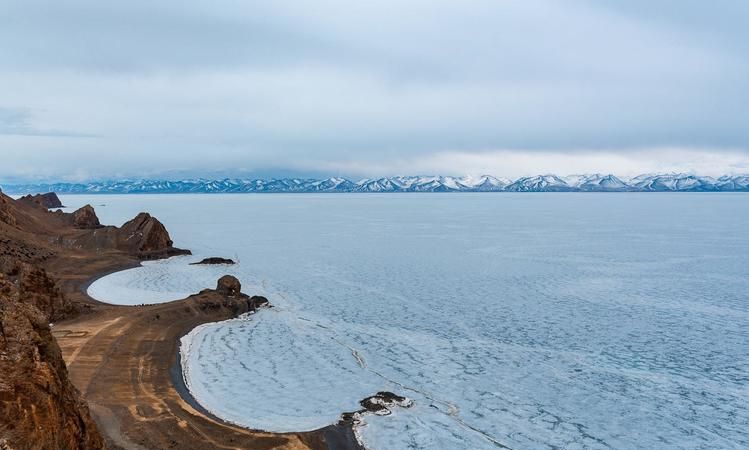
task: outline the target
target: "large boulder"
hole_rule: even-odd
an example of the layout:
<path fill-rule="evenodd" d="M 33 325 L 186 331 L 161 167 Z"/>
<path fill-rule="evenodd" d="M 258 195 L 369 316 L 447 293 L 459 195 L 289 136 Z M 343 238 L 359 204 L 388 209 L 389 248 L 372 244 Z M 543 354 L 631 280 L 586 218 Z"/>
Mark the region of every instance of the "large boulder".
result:
<path fill-rule="evenodd" d="M 216 290 L 220 293 L 229 296 L 235 296 L 241 293 L 241 284 L 239 280 L 235 277 L 230 275 L 225 275 L 218 280 L 217 286 Z"/>
<path fill-rule="evenodd" d="M 101 226 L 100 222 L 95 212 L 93 207 L 90 205 L 85 205 L 73 213 L 73 224 L 76 228 L 85 229 L 91 229 L 100 228 Z"/>

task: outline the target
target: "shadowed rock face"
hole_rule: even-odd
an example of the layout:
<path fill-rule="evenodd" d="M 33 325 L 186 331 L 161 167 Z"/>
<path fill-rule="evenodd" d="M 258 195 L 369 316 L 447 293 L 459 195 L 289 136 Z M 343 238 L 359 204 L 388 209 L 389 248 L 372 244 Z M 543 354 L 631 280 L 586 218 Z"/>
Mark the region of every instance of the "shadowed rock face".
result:
<path fill-rule="evenodd" d="M 138 255 L 142 258 L 146 259 L 156 257 L 162 257 L 183 254 L 190 254 L 189 251 L 174 248 L 171 238 L 164 225 L 158 220 L 147 213 L 140 213 L 133 219 L 124 224 L 119 230 L 119 247 Z"/>
<path fill-rule="evenodd" d="M 77 310 L 73 304 L 67 301 L 53 279 L 49 277 L 47 273 L 44 269 L 28 264 L 21 263 L 16 265 L 9 273 L 16 275 L 19 294 L 25 303 L 28 303 L 34 306 L 46 317 L 49 322 L 55 322 L 75 314 Z"/>
<path fill-rule="evenodd" d="M 241 284 L 239 280 L 235 277 L 230 275 L 226 275 L 221 277 L 218 281 L 216 290 L 223 295 L 232 296 L 238 295 L 241 291 Z"/>
<path fill-rule="evenodd" d="M 105 448 L 104 441 L 91 417 L 87 406 L 68 378 L 67 370 L 59 348 L 49 329 L 49 317 L 32 303 L 25 301 L 27 296 L 32 293 L 40 298 L 51 295 L 46 281 L 33 280 L 25 282 L 22 295 L 13 281 L 0 273 L 0 361 L 0 444 L 0 448 L 17 449 L 37 448 L 48 449 L 96 450 Z M 56 300 L 50 299 L 41 303 L 49 304 Z"/>
<path fill-rule="evenodd" d="M 91 229 L 100 228 L 101 225 L 92 205 L 86 205 L 81 208 L 77 210 L 73 213 L 73 223 L 76 228 L 85 229 Z"/>
<path fill-rule="evenodd" d="M 0 221 L 8 225 L 15 227 L 17 224 L 15 217 L 12 213 L 10 203 L 11 202 L 10 198 L 0 194 Z"/>
<path fill-rule="evenodd" d="M 20 198 L 19 200 L 22 201 L 35 204 L 43 207 L 48 209 L 51 208 L 60 208 L 64 207 L 55 192 L 43 193 L 45 194 L 28 195 Z"/>

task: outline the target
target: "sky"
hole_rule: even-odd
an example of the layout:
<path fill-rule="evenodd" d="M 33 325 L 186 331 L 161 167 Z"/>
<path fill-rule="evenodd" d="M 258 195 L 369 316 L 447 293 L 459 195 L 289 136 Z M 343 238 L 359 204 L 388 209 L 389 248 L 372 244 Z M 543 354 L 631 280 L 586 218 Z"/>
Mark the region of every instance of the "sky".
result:
<path fill-rule="evenodd" d="M 382 0 L 372 1 L 314 0 L 223 0 L 197 1 L 3 0 L 0 4 L 0 181 L 79 181 L 112 178 L 256 177 L 286 176 L 493 175 L 509 177 L 547 173 L 567 174 L 601 172 L 629 176 L 641 173 L 682 171 L 711 175 L 749 173 L 749 2 L 742 0 L 517 0 Z"/>

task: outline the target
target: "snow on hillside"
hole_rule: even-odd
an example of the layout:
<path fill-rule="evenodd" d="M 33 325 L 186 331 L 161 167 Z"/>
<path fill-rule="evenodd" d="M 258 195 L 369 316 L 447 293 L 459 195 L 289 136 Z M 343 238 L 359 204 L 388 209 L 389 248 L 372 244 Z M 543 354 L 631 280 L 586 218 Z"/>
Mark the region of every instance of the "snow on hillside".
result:
<path fill-rule="evenodd" d="M 3 186 L 4 191 L 11 194 L 54 192 L 61 194 L 182 193 L 295 193 L 318 192 L 540 192 L 616 192 L 689 191 L 707 192 L 714 191 L 749 191 L 749 175 L 727 175 L 716 178 L 680 173 L 666 174 L 646 174 L 626 179 L 620 178 L 612 174 L 584 174 L 561 177 L 553 174 L 522 177 L 514 181 L 489 175 L 456 177 L 450 176 L 400 176 L 365 179 L 357 181 L 341 177 L 332 177 L 324 179 L 277 178 L 265 179 L 225 179 L 221 180 L 195 179 L 175 181 L 163 180 L 120 180 L 85 183 L 64 183 L 11 185 Z"/>

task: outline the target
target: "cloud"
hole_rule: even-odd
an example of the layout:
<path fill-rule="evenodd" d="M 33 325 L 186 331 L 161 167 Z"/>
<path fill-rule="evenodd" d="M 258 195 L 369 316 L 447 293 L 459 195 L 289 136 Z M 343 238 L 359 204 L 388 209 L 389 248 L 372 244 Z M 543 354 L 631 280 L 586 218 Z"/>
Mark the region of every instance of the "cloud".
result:
<path fill-rule="evenodd" d="M 717 176 L 726 174 L 749 173 L 749 154 L 739 151 L 729 151 L 717 152 L 710 150 L 667 148 L 642 149 L 625 153 L 612 150 L 553 152 L 529 152 L 521 150 L 500 150 L 481 152 L 472 152 L 449 151 L 415 157 L 397 158 L 383 162 L 355 160 L 315 162 L 308 163 L 308 167 L 325 167 L 329 173 L 345 173 L 368 177 L 375 177 L 395 174 L 416 175 L 476 175 L 491 174 L 511 178 L 552 173 L 563 175 L 587 173 L 612 173 L 625 177 L 648 173 L 697 173 L 702 175 Z"/>
<path fill-rule="evenodd" d="M 91 137 L 91 135 L 67 131 L 44 129 L 35 128 L 31 123 L 31 114 L 28 110 L 16 108 L 0 108 L 0 135 L 30 136 L 47 137 Z"/>
<path fill-rule="evenodd" d="M 743 167 L 740 159 L 749 152 L 749 62 L 747 55 L 749 9 L 741 2 L 679 2 L 667 7 L 639 1 L 627 2 L 572 0 L 568 2 L 478 0 L 474 2 L 412 0 L 407 2 L 281 1 L 241 1 L 235 0 L 104 3 L 88 0 L 63 2 L 8 0 L 0 13 L 0 40 L 9 43 L 0 50 L 0 81 L 5 109 L 0 110 L 0 155 L 4 157 L 0 178 L 27 174 L 30 166 L 49 177 L 157 176 L 161 174 L 244 173 L 351 171 L 386 174 L 408 162 L 436 170 L 492 172 L 498 153 L 515 159 L 509 172 L 614 171 L 624 163 L 648 172 L 653 167 Z M 454 155 L 450 165 L 438 165 L 448 155 Z M 685 161 L 684 154 L 707 156 Z M 540 169 L 553 161 L 559 168 Z M 86 130 L 80 133 L 54 130 Z"/>

